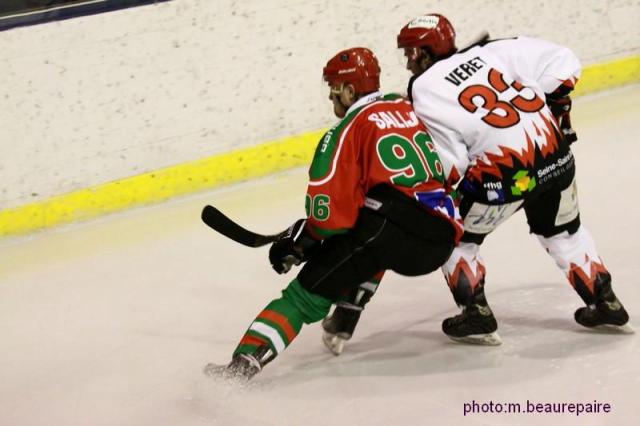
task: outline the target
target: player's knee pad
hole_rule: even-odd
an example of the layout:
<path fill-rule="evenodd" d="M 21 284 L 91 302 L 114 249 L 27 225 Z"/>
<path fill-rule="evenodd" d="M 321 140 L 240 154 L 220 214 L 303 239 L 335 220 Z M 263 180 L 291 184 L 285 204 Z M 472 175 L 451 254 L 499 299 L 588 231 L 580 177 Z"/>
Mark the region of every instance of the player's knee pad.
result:
<path fill-rule="evenodd" d="M 562 269 L 570 283 L 583 300 L 588 304 L 593 303 L 595 297 L 598 292 L 598 287 L 602 283 L 610 283 L 611 277 L 596 251 L 595 244 L 589 232 L 582 225 L 575 234 L 570 234 L 566 231 L 553 237 L 538 237 L 542 245 L 553 258 L 558 266 Z"/>
<path fill-rule="evenodd" d="M 566 273 L 574 266 L 582 266 L 599 259 L 595 244 L 589 232 L 584 226 L 580 226 L 575 233 L 570 233 L 566 231 L 550 237 L 537 236 L 542 246 L 554 260 L 558 266 Z"/>

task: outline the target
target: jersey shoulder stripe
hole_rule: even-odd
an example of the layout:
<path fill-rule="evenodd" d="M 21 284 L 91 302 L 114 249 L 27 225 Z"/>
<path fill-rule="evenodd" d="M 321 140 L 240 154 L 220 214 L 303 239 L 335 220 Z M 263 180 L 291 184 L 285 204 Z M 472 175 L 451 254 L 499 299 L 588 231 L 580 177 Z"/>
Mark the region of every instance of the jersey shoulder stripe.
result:
<path fill-rule="evenodd" d="M 353 124 L 363 111 L 369 110 L 373 106 L 378 105 L 383 102 L 407 102 L 404 98 L 398 95 L 390 99 L 385 99 L 387 95 L 380 99 L 356 109 L 325 133 L 317 147 L 309 171 L 309 186 L 318 186 L 327 182 L 333 177 L 345 137 Z"/>
<path fill-rule="evenodd" d="M 391 93 L 384 95 L 381 99 L 381 100 L 386 101 L 394 101 L 399 99 L 403 99 L 405 98 L 401 95 L 397 93 Z"/>
<path fill-rule="evenodd" d="M 323 136 L 317 146 L 315 151 L 309 171 L 309 177 L 311 181 L 317 180 L 321 179 L 328 174 L 338 146 L 340 136 L 345 128 L 348 128 L 354 119 L 362 108 L 358 108 L 352 112 L 327 131 Z"/>

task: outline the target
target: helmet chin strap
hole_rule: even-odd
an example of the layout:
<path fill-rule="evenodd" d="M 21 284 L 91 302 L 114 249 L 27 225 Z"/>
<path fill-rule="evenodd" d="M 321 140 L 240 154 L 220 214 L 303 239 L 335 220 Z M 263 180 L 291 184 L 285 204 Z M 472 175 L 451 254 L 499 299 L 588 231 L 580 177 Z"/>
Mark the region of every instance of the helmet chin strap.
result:
<path fill-rule="evenodd" d="M 353 103 L 351 105 L 347 105 L 343 103 L 340 97 L 339 96 L 338 101 L 342 107 L 343 107 L 345 111 L 347 111 Z"/>
<path fill-rule="evenodd" d="M 338 98 L 337 99 L 338 103 L 342 106 L 345 111 L 346 112 L 349 108 L 354 103 L 357 98 L 358 97 L 355 97 L 354 102 L 351 103 L 351 105 L 346 105 L 346 104 L 342 102 L 342 98 L 341 97 L 342 93 L 346 87 L 344 83 L 341 83 L 339 88 L 337 89 L 331 89 L 331 94 Z"/>
<path fill-rule="evenodd" d="M 339 88 L 334 89 L 333 87 L 330 87 L 330 92 L 333 96 L 334 95 L 340 96 L 344 87 L 344 84 L 345 83 L 341 82 Z"/>

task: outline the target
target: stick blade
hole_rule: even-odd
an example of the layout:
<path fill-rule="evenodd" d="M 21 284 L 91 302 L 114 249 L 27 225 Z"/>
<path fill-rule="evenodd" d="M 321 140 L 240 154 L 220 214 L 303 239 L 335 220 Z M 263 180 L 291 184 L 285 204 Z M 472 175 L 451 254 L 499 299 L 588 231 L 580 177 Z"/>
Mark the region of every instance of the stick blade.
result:
<path fill-rule="evenodd" d="M 272 243 L 281 237 L 282 233 L 271 235 L 263 235 L 255 233 L 244 228 L 229 218 L 216 208 L 210 205 L 206 205 L 203 209 L 201 215 L 202 221 L 211 228 L 223 235 L 239 243 L 249 247 L 260 247 Z"/>

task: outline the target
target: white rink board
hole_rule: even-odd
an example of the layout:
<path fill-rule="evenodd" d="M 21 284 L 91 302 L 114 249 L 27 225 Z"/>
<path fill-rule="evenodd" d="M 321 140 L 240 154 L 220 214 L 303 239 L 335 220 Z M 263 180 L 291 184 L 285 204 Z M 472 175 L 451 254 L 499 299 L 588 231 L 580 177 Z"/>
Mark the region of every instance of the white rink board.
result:
<path fill-rule="evenodd" d="M 0 32 L 0 64 L 2 68 L 0 123 L 0 210 L 35 202 L 57 195 L 283 137 L 327 127 L 335 121 L 320 82 L 322 66 L 339 50 L 359 45 L 372 48 L 381 59 L 383 90 L 404 92 L 409 75 L 396 58 L 395 40 L 398 30 L 415 15 L 438 11 L 449 17 L 457 29 L 459 44 L 463 45 L 484 29 L 497 38 L 524 34 L 546 38 L 574 49 L 585 65 L 640 53 L 640 6 L 635 0 L 580 0 L 523 2 L 496 0 L 404 1 L 248 0 L 176 0 L 167 3 Z"/>

